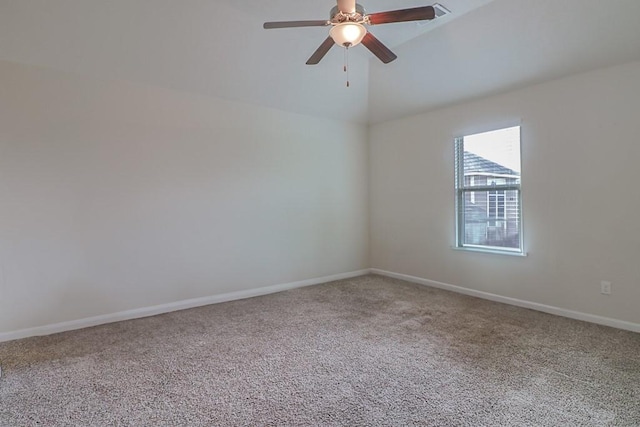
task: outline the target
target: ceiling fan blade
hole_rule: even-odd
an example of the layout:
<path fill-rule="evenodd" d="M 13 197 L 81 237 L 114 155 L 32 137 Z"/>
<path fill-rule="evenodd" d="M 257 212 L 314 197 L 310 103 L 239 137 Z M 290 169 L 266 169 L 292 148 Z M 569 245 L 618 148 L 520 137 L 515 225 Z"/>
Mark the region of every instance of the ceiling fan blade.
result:
<path fill-rule="evenodd" d="M 398 10 L 369 14 L 368 16 L 370 24 L 374 25 L 381 24 L 412 21 L 425 20 L 430 20 L 435 18 L 435 10 L 431 5 L 422 7 Z"/>
<path fill-rule="evenodd" d="M 366 47 L 377 57 L 385 64 L 390 62 L 396 59 L 398 57 L 374 36 L 369 32 L 363 38 L 361 43 Z"/>
<path fill-rule="evenodd" d="M 320 61 L 328 52 L 335 43 L 331 37 L 328 37 L 312 55 L 306 62 L 307 65 L 317 65 Z"/>
<path fill-rule="evenodd" d="M 328 21 L 324 20 L 309 20 L 305 21 L 286 21 L 270 22 L 266 22 L 263 24 L 263 28 L 266 29 L 289 28 L 298 27 L 307 27 L 324 26 L 328 25 Z"/>
<path fill-rule="evenodd" d="M 355 13 L 356 9 L 356 0 L 337 0 L 337 4 L 338 10 L 345 14 Z"/>

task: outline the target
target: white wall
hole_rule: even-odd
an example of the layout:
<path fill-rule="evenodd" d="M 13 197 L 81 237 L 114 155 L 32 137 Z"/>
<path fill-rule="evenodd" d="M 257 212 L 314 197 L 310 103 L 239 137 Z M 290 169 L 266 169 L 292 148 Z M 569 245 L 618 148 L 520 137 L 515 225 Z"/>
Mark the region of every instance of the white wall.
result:
<path fill-rule="evenodd" d="M 0 333 L 181 300 L 347 272 L 368 267 L 368 155 L 365 127 L 122 82 L 107 82 L 24 65 L 0 61 Z"/>
<path fill-rule="evenodd" d="M 640 61 L 634 63 L 574 76 L 497 96 L 411 117 L 374 125 L 370 130 L 371 267 L 524 300 L 640 324 Z M 524 234 L 527 257 L 482 254 L 451 250 L 454 240 L 453 136 L 512 125 L 522 120 L 522 181 Z M 601 279 L 613 282 L 613 294 L 605 297 L 599 294 Z"/>
<path fill-rule="evenodd" d="M 0 61 L 0 333 L 165 303 L 317 277 L 372 267 L 549 305 L 640 323 L 640 198 L 638 194 L 640 147 L 640 62 L 576 76 L 429 113 L 372 126 L 369 130 L 370 152 L 364 127 L 163 89 L 87 78 L 40 68 Z M 453 136 L 510 125 L 522 119 L 523 201 L 527 257 L 522 258 L 453 251 Z M 599 295 L 599 280 L 613 281 L 613 296 Z"/>

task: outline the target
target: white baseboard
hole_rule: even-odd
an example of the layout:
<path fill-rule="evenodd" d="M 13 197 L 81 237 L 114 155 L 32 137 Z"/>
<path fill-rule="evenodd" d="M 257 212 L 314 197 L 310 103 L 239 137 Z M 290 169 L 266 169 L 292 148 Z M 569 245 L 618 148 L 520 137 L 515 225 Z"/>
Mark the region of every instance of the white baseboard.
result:
<path fill-rule="evenodd" d="M 494 301 L 575 319 L 640 333 L 640 324 L 590 314 L 508 297 L 408 275 L 372 268 L 288 283 L 179 301 L 171 303 L 135 309 L 81 319 L 46 325 L 9 332 L 0 333 L 0 342 L 8 341 L 30 337 L 46 335 L 126 320 L 151 316 L 179 310 L 270 294 L 292 289 L 365 275 L 371 273 L 398 279 Z"/>
<path fill-rule="evenodd" d="M 8 341 L 30 337 L 46 335 L 89 327 L 115 322 L 157 315 L 174 311 L 241 299 L 249 298 L 322 283 L 350 278 L 368 274 L 370 269 L 361 270 L 299 281 L 216 295 L 179 301 L 160 305 L 129 310 L 81 319 L 46 325 L 9 332 L 0 333 L 0 342 Z"/>
<path fill-rule="evenodd" d="M 403 274 L 372 268 L 371 273 L 407 281 L 423 285 L 451 291 L 480 298 L 530 309 L 574 319 L 598 324 L 635 332 L 640 332 L 640 324 L 586 313 L 571 310 L 553 306 L 522 300 L 485 292 L 440 282 Z"/>

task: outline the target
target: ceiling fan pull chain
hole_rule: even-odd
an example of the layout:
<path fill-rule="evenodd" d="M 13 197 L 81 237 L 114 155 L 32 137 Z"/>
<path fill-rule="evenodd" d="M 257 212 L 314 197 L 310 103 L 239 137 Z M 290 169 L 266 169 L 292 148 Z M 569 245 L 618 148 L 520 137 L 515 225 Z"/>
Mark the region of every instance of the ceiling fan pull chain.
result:
<path fill-rule="evenodd" d="M 348 65 L 349 53 L 349 46 L 345 46 L 344 61 L 344 72 L 347 73 L 346 77 L 346 87 L 350 87 L 349 76 L 349 69 Z"/>

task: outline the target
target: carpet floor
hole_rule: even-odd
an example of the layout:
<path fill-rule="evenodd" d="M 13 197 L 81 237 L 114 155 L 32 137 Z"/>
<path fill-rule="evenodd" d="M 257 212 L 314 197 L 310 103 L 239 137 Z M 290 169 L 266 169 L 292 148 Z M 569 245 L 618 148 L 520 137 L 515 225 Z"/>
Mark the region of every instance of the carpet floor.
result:
<path fill-rule="evenodd" d="M 562 426 L 640 426 L 640 334 L 632 333 L 488 301 L 374 275 L 369 275 L 285 292 L 47 336 L 14 341 L 0 344 L 3 375 L 0 379 L 0 426 L 344 426 L 510 426 L 539 425 Z"/>

